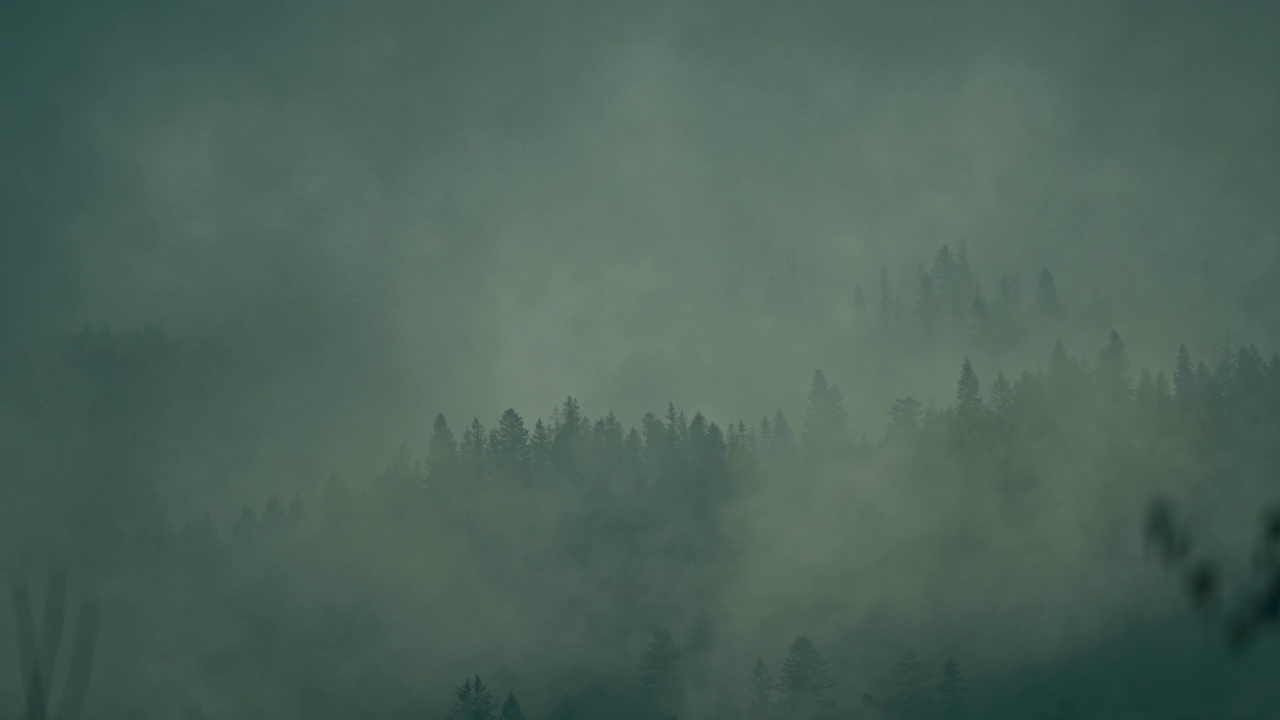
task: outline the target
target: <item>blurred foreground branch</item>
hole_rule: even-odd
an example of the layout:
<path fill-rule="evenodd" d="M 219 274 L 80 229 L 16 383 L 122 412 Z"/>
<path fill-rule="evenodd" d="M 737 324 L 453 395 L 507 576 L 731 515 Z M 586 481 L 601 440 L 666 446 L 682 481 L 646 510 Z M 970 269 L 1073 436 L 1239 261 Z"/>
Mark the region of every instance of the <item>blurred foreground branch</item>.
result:
<path fill-rule="evenodd" d="M 56 568 L 50 571 L 44 595 L 44 607 L 39 636 L 35 635 L 36 620 L 33 614 L 30 586 L 23 571 L 14 572 L 10 580 L 10 590 L 13 609 L 23 692 L 22 719 L 27 720 L 77 720 L 84 706 L 88 692 L 99 621 L 99 609 L 93 601 L 84 601 L 81 606 L 71 647 L 71 655 L 62 686 L 62 697 L 55 715 L 50 694 L 65 627 L 67 598 L 66 571 Z"/>
<path fill-rule="evenodd" d="M 1167 499 L 1155 499 L 1148 510 L 1144 534 L 1147 551 L 1154 552 L 1165 565 L 1180 573 L 1194 609 L 1201 614 L 1211 613 L 1221 606 L 1223 593 L 1220 567 L 1217 562 L 1208 558 L 1194 558 L 1195 543 L 1192 535 L 1179 517 L 1175 505 Z M 1242 649 L 1263 626 L 1275 624 L 1280 617 L 1280 508 L 1269 508 L 1263 513 L 1262 530 L 1254 556 L 1254 568 L 1262 580 L 1258 588 L 1246 596 L 1239 606 L 1226 612 L 1225 632 L 1228 645 L 1234 649 Z"/>

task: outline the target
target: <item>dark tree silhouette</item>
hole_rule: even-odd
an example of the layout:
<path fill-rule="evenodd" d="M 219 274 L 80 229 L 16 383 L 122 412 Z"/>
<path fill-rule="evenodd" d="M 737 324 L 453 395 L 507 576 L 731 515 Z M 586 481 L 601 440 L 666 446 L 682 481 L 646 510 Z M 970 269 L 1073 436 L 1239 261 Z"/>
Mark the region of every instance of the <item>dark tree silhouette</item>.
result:
<path fill-rule="evenodd" d="M 491 692 L 483 683 L 478 675 L 473 680 L 469 679 L 455 692 L 455 701 L 450 716 L 450 720 L 496 720 L 496 713 L 497 707 Z"/>
<path fill-rule="evenodd" d="M 801 636 L 793 641 L 784 659 L 778 681 L 779 702 L 783 717 L 787 720 L 805 720 L 824 717 L 833 709 L 829 693 L 835 684 L 826 661 L 809 638 Z"/>
<path fill-rule="evenodd" d="M 752 670 L 749 686 L 749 692 L 747 716 L 750 720 L 773 720 L 775 715 L 774 682 L 766 664 L 762 658 L 758 658 Z"/>
<path fill-rule="evenodd" d="M 948 658 L 943 667 L 943 677 L 937 689 L 939 720 L 965 720 L 969 713 L 967 685 L 954 658 Z"/>
<path fill-rule="evenodd" d="M 499 716 L 500 720 L 524 720 L 525 717 L 514 693 L 509 692 L 507 697 L 503 705 Z"/>

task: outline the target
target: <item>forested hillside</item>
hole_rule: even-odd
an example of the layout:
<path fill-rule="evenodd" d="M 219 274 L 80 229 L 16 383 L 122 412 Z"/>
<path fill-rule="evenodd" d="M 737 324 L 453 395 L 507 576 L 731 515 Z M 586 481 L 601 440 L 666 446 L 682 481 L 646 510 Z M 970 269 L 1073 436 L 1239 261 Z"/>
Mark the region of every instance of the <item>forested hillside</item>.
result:
<path fill-rule="evenodd" d="M 106 608 L 101 647 L 114 661 L 95 670 L 93 706 L 101 713 L 139 712 L 201 716 L 432 715 L 446 710 L 454 687 L 454 717 L 565 717 L 963 717 L 968 665 L 988 680 L 1011 670 L 1002 654 L 1082 652 L 1111 631 L 1103 617 L 1174 618 L 1181 609 L 1175 581 L 1143 578 L 1138 523 L 1149 498 L 1168 494 L 1212 510 L 1205 517 L 1251 518 L 1280 461 L 1280 357 L 1243 344 L 1202 360 L 1179 348 L 1165 368 L 1132 368 L 1122 336 L 1112 330 L 1096 357 L 1077 357 L 1059 342 L 1037 368 L 999 368 L 965 361 L 956 369 L 952 402 L 937 406 L 907 395 L 892 402 L 882 428 L 851 428 L 842 388 L 815 370 L 802 417 L 771 410 L 755 420 L 712 418 L 670 404 L 629 423 L 610 413 L 592 416 L 571 396 L 543 418 L 525 418 L 513 408 L 488 421 L 437 417 L 422 458 L 403 451 L 369 482 L 333 475 L 310 492 L 275 494 L 228 517 L 163 498 L 163 458 L 175 449 L 166 433 L 180 421 L 216 426 L 215 418 L 183 415 L 217 406 L 184 371 L 209 374 L 216 357 L 147 331 L 78 334 L 43 383 L 23 383 L 24 419 L 98 453 L 79 455 L 76 467 L 99 471 L 68 482 L 65 520 L 27 545 L 28 563 L 68 562 L 75 582 L 101 596 Z M 975 342 L 1011 342 L 1014 325 L 991 326 L 978 293 L 967 316 L 949 309 L 928 273 L 913 312 L 923 331 L 967 324 Z M 1066 688 L 1027 713 L 1091 708 L 1088 692 Z M 1044 272 L 1033 312 L 1056 313 L 1050 273 Z M 235 446 L 210 437 L 210 445 L 234 457 Z"/>

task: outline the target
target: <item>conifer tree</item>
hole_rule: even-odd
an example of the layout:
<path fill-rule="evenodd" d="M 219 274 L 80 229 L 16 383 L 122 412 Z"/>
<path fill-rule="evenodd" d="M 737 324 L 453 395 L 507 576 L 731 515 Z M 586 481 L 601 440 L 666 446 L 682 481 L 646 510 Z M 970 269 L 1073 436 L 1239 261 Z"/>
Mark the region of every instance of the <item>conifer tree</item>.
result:
<path fill-rule="evenodd" d="M 658 706 L 663 707 L 671 701 L 675 689 L 676 673 L 681 657 L 670 632 L 663 629 L 653 631 L 650 642 L 643 655 L 639 667 L 642 692 L 647 698 Z"/>
<path fill-rule="evenodd" d="M 259 523 L 257 515 L 250 505 L 244 505 L 232 529 L 231 537 L 234 544 L 241 546 L 249 546 L 256 540 Z"/>
<path fill-rule="evenodd" d="M 842 394 L 838 385 L 829 384 L 821 370 L 814 370 L 808 399 L 809 403 L 804 422 L 803 446 L 810 459 L 820 462 L 837 458 L 848 450 L 850 443 L 847 411 L 844 407 Z"/>
<path fill-rule="evenodd" d="M 479 676 L 475 676 L 474 680 L 468 679 L 455 693 L 455 700 L 449 720 L 496 720 L 496 711 L 497 707 L 490 690 L 484 685 Z"/>
<path fill-rule="evenodd" d="M 503 705 L 499 716 L 500 720 L 524 720 L 525 716 L 513 692 L 509 692 L 506 700 Z"/>
<path fill-rule="evenodd" d="M 793 641 L 784 659 L 778 683 L 782 713 L 785 720 L 809 720 L 822 717 L 831 709 L 830 691 L 835 685 L 826 661 L 809 638 L 801 636 Z"/>
<path fill-rule="evenodd" d="M 878 309 L 881 323 L 883 327 L 889 327 L 892 323 L 895 305 L 889 280 L 888 272 L 886 267 L 882 265 L 880 273 L 880 297 Z"/>
<path fill-rule="evenodd" d="M 1036 309 L 1042 319 L 1053 319 L 1058 317 L 1061 313 L 1057 290 L 1056 281 L 1053 275 L 1046 266 L 1042 271 L 1038 279 L 1037 286 Z"/>
<path fill-rule="evenodd" d="M 775 715 L 774 682 L 766 664 L 762 658 L 758 658 L 752 670 L 749 687 L 749 694 L 747 716 L 749 720 L 773 720 Z"/>
<path fill-rule="evenodd" d="M 1125 348 L 1117 331 L 1113 329 L 1109 334 L 1107 347 L 1101 352 L 1096 369 L 1096 375 L 1099 389 L 1104 399 L 1113 404 L 1127 404 L 1132 400 L 1133 394 L 1132 380 Z"/>
<path fill-rule="evenodd" d="M 433 423 L 432 432 L 428 445 L 427 468 L 427 478 L 429 482 L 438 486 L 445 482 L 456 478 L 458 467 L 458 447 L 451 429 L 444 415 L 440 413 L 436 417 Z"/>
<path fill-rule="evenodd" d="M 974 294 L 970 314 L 971 339 L 975 347 L 984 352 L 992 353 L 997 350 L 997 336 L 986 304 L 981 294 Z"/>
<path fill-rule="evenodd" d="M 514 409 L 508 408 L 502 415 L 496 428 L 490 435 L 490 451 L 496 471 L 502 475 L 504 479 L 525 482 L 529 480 L 530 462 L 529 433 L 522 418 Z"/>
<path fill-rule="evenodd" d="M 967 685 L 954 658 L 948 658 L 943 667 L 943 677 L 937 688 L 939 711 L 939 720 L 967 720 L 969 711 L 968 702 Z"/>
<path fill-rule="evenodd" d="M 930 709 L 927 694 L 928 674 L 922 661 L 914 650 L 908 649 L 899 658 L 892 671 L 890 681 L 892 694 L 886 705 L 895 720 L 922 720 L 926 718 Z"/>
<path fill-rule="evenodd" d="M 961 372 L 957 387 L 956 406 L 957 415 L 967 421 L 973 421 L 981 414 L 982 402 L 978 377 L 973 369 L 969 359 L 965 358 L 962 365 Z"/>
<path fill-rule="evenodd" d="M 939 294 L 937 290 L 935 279 L 921 269 L 919 277 L 916 306 L 916 312 L 920 320 L 925 337 L 932 337 L 936 329 L 939 312 Z"/>
<path fill-rule="evenodd" d="M 908 435 L 915 432 L 919 427 L 922 415 L 922 404 L 918 399 L 909 396 L 895 399 L 889 411 L 890 419 L 890 430 L 902 434 Z"/>
<path fill-rule="evenodd" d="M 473 481 L 482 479 L 485 474 L 487 462 L 487 431 L 478 418 L 474 418 L 464 434 L 459 447 L 459 453 L 462 466 L 462 472 L 467 479 Z"/>

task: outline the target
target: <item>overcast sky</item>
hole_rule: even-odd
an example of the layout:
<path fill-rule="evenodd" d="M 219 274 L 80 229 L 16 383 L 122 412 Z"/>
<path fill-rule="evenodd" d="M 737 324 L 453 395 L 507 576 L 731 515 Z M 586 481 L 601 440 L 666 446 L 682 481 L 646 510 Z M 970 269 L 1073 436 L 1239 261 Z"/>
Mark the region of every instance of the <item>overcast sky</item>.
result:
<path fill-rule="evenodd" d="M 730 420 L 801 402 L 810 371 L 823 365 L 857 403 L 862 385 L 878 384 L 831 347 L 831 317 L 791 322 L 785 341 L 752 345 L 741 326 L 724 326 L 724 288 L 735 266 L 758 288 L 793 259 L 828 308 L 847 309 L 854 281 L 873 294 L 881 264 L 904 281 L 942 245 L 964 238 L 989 289 L 1001 272 L 1016 272 L 1028 287 L 1041 266 L 1050 265 L 1070 298 L 1104 293 L 1123 307 L 1130 346 L 1170 363 L 1179 340 L 1208 346 L 1228 330 L 1247 340 L 1276 341 L 1277 228 L 1280 6 L 1273 3 L 721 2 L 175 2 L 62 3 L 13 0 L 0 10 L 1 320 L 7 344 L 40 329 L 161 322 L 177 335 L 211 335 L 252 350 L 280 418 L 342 414 L 344 433 L 367 433 L 371 457 L 422 434 L 436 411 L 491 421 L 508 404 L 536 416 L 569 393 L 581 396 L 590 414 L 616 408 L 628 422 L 672 399 Z M 885 404 L 867 395 L 866 433 L 878 433 Z M 927 365 L 949 389 L 956 364 Z M 316 429 L 305 423 L 294 443 L 305 448 Z M 893 389 L 905 395 L 919 373 Z"/>

